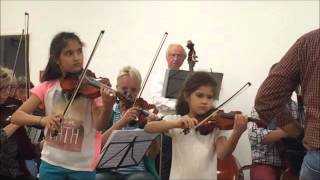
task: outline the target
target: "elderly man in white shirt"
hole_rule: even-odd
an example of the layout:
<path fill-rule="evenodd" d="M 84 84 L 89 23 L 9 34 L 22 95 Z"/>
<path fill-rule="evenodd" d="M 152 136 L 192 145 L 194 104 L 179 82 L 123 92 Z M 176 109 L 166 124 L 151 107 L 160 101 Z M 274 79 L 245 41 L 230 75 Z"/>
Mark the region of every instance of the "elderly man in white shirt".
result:
<path fill-rule="evenodd" d="M 162 92 L 164 84 L 165 70 L 160 71 L 156 74 L 151 82 L 152 82 L 151 97 L 152 95 L 153 104 L 155 104 L 159 110 L 159 115 L 162 116 L 171 114 L 175 114 L 176 99 L 166 98 L 162 96 Z M 178 44 L 170 44 L 167 50 L 166 55 L 166 59 L 168 66 L 168 70 L 179 70 L 187 56 L 185 51 L 182 45 Z M 161 179 L 165 180 L 169 179 L 171 164 L 171 138 L 167 136 L 164 136 L 162 144 L 162 156 Z"/>
<path fill-rule="evenodd" d="M 176 100 L 163 97 L 162 95 L 162 91 L 164 84 L 164 77 L 166 69 L 162 71 L 158 72 L 155 76 L 152 81 L 152 90 L 151 94 L 153 101 L 153 102 L 159 109 L 160 116 L 161 115 L 166 115 L 175 113 L 175 106 Z M 167 50 L 166 57 L 167 62 L 169 71 L 170 70 L 179 70 L 181 66 L 186 58 L 186 53 L 182 45 L 178 44 L 170 44 Z"/>

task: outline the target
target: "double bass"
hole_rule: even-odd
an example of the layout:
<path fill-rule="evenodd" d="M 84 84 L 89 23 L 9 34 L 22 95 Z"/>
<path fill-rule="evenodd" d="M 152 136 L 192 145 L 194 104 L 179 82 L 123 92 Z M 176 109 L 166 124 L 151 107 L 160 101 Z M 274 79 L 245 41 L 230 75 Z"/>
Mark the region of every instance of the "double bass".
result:
<path fill-rule="evenodd" d="M 195 65 L 198 61 L 197 59 L 198 57 L 196 54 L 196 52 L 194 48 L 194 43 L 190 40 L 187 41 L 187 46 L 186 46 L 189 50 L 187 59 L 189 66 L 189 71 L 191 71 L 192 72 Z"/>

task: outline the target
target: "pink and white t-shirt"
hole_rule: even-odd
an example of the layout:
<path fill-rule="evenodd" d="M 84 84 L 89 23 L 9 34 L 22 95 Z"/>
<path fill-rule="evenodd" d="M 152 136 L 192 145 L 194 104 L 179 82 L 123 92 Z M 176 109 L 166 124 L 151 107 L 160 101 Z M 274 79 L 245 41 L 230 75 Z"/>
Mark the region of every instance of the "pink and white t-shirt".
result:
<path fill-rule="evenodd" d="M 45 141 L 41 155 L 41 159 L 53 165 L 60 166 L 69 169 L 79 171 L 91 171 L 95 169 L 100 154 L 101 138 L 101 133 L 96 130 L 93 118 L 92 109 L 96 106 L 102 106 L 102 101 L 100 97 L 93 100 L 82 96 L 76 98 L 66 114 L 62 122 L 61 128 L 57 136 L 52 136 L 53 133 L 46 128 L 45 131 Z M 62 91 L 59 80 L 54 80 L 52 81 L 46 81 L 35 87 L 30 91 L 40 99 L 45 108 L 46 115 L 57 114 L 62 114 L 68 102 L 68 98 Z"/>

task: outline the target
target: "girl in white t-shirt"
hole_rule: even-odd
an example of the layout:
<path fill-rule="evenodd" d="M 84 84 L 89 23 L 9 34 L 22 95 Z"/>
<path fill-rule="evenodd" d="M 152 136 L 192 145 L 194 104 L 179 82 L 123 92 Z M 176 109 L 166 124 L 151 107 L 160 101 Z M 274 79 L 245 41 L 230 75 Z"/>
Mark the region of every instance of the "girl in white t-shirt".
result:
<path fill-rule="evenodd" d="M 177 115 L 169 115 L 165 117 L 163 121 L 153 121 L 148 123 L 144 128 L 146 132 L 155 133 L 164 132 L 172 138 L 172 162 L 171 166 L 170 179 L 217 179 L 217 158 L 222 159 L 232 154 L 242 133 L 246 130 L 247 118 L 242 115 L 236 115 L 235 118 L 234 128 L 229 138 L 226 138 L 219 129 L 215 129 L 207 135 L 202 135 L 197 131 L 191 129 L 190 133 L 185 135 L 182 130 L 186 128 L 191 128 L 198 124 L 198 120 L 194 118 L 205 113 L 213 107 L 216 84 L 210 73 L 204 72 L 194 72 L 186 81 L 177 100 L 176 109 Z"/>
<path fill-rule="evenodd" d="M 71 74 L 80 74 L 83 67 L 83 53 L 82 49 L 83 45 L 78 36 L 73 33 L 67 32 L 61 32 L 55 36 L 51 43 L 50 50 L 50 57 L 42 78 L 42 83 L 32 89 L 30 98 L 13 114 L 12 119 L 13 122 L 20 125 L 39 125 L 45 127 L 45 138 L 43 148 L 41 154 L 40 179 L 53 180 L 77 179 L 78 180 L 95 180 L 95 168 L 99 157 L 101 140 L 101 134 L 99 130 L 104 129 L 105 120 L 111 115 L 114 98 L 109 95 L 113 92 L 106 90 L 101 90 L 101 96 L 95 99 L 91 99 L 80 94 L 75 99 L 66 114 L 62 118 L 62 114 L 71 96 L 63 92 L 60 83 L 65 77 Z M 42 117 L 31 114 L 39 105 L 45 107 L 46 116 Z"/>

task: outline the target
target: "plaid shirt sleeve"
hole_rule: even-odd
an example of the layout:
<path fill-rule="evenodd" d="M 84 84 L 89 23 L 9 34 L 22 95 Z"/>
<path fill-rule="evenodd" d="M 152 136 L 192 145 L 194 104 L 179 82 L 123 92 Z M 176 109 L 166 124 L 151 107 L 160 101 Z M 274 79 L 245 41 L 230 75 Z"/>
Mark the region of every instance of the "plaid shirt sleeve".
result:
<path fill-rule="evenodd" d="M 287 104 L 291 97 L 292 93 L 299 83 L 299 65 L 300 59 L 303 55 L 304 41 L 303 39 L 299 39 L 289 50 L 285 55 L 280 61 L 275 68 L 273 68 L 268 76 L 260 87 L 256 96 L 255 103 L 255 108 L 262 120 L 270 122 L 270 120 L 275 118 L 277 121 L 277 125 L 281 127 L 293 121 L 294 117 L 292 116 L 288 108 Z"/>
<path fill-rule="evenodd" d="M 301 86 L 301 94 L 304 105 L 305 112 L 304 129 L 305 127 L 304 145 L 310 149 L 320 149 L 320 80 L 320 29 L 316 29 L 304 35 L 298 39 L 276 66 L 272 70 L 259 89 L 255 101 L 255 108 L 259 114 L 259 115 L 264 121 L 269 122 L 273 119 L 276 119 L 278 127 L 281 127 L 292 122 L 294 119 L 289 109 L 286 105 L 289 101 L 292 93 L 299 83 Z"/>

